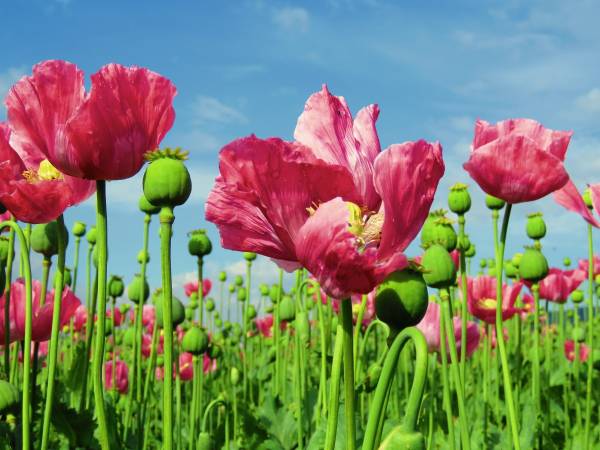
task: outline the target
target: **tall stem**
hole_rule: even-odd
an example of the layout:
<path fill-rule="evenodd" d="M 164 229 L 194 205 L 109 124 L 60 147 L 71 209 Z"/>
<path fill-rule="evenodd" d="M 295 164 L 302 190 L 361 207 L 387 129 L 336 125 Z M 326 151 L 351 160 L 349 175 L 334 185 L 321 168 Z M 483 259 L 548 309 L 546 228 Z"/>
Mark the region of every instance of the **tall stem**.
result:
<path fill-rule="evenodd" d="M 464 388 L 466 385 L 466 363 L 467 341 L 467 320 L 468 316 L 467 305 L 467 276 L 465 252 L 464 245 L 459 245 L 460 267 L 460 285 L 462 297 L 461 306 L 461 341 L 460 368 L 461 380 Z M 459 215 L 458 221 L 459 227 L 459 242 L 464 242 L 465 238 L 465 219 L 464 215 Z"/>
<path fill-rule="evenodd" d="M 534 341 L 532 372 L 532 388 L 533 404 L 535 409 L 536 425 L 536 430 L 539 423 L 539 417 L 541 413 L 541 396 L 540 373 L 540 313 L 539 290 L 539 283 L 534 283 L 531 289 L 533 293 L 534 301 L 534 331 L 533 335 Z"/>
<path fill-rule="evenodd" d="M 4 309 L 4 323 L 6 324 L 10 323 L 10 300 L 12 276 L 12 271 L 14 259 L 14 246 L 15 232 L 12 226 L 9 233 L 9 243 L 6 268 L 6 277 L 4 295 L 5 300 Z M 4 339 L 4 355 L 5 373 L 10 374 L 10 351 L 8 350 L 10 347 L 10 327 L 5 326 Z"/>
<path fill-rule="evenodd" d="M 148 241 L 149 229 L 151 221 L 151 214 L 145 214 L 143 232 L 143 251 L 144 257 L 142 258 L 140 271 L 141 287 L 140 299 L 137 305 L 137 314 L 135 327 L 136 337 L 136 362 L 135 366 L 136 388 L 136 400 L 140 405 L 142 401 L 142 353 L 143 331 L 142 320 L 143 322 L 143 307 L 146 296 L 145 290 L 146 280 L 147 257 L 148 253 Z"/>
<path fill-rule="evenodd" d="M 519 431 L 517 423 L 512 388 L 512 383 L 503 332 L 502 306 L 503 292 L 502 287 L 503 263 L 507 231 L 512 205 L 507 202 L 503 220 L 500 239 L 496 256 L 496 322 L 496 330 L 497 344 L 502 364 L 503 381 L 505 396 L 505 402 L 507 409 L 507 415 L 510 426 L 512 438 L 512 443 L 515 450 L 520 450 Z"/>
<path fill-rule="evenodd" d="M 78 274 L 79 258 L 79 254 L 81 239 L 78 235 L 75 239 L 75 244 L 73 268 L 72 286 L 72 290 L 76 295 L 77 283 Z"/>
<path fill-rule="evenodd" d="M 327 420 L 327 425 L 325 445 L 324 450 L 333 450 L 335 446 L 339 407 L 339 400 L 343 350 L 344 346 L 344 332 L 341 319 L 337 325 L 336 337 L 334 346 L 332 368 L 330 382 L 329 405 L 329 414 Z"/>
<path fill-rule="evenodd" d="M 355 402 L 354 379 L 353 337 L 352 308 L 352 303 L 350 298 L 341 300 L 341 315 L 340 319 L 342 323 L 344 340 L 343 344 L 344 362 L 344 378 L 345 396 L 344 400 L 345 410 L 346 434 L 346 450 L 355 450 L 356 437 Z"/>
<path fill-rule="evenodd" d="M 593 355 L 594 345 L 593 333 L 594 331 L 594 317 L 593 294 L 594 261 L 593 248 L 592 226 L 588 223 L 588 318 L 587 343 L 589 351 L 589 355 Z M 586 396 L 585 421 L 585 449 L 590 448 L 591 417 L 592 403 L 592 395 L 593 369 L 594 357 L 588 357 L 587 365 Z"/>
<path fill-rule="evenodd" d="M 97 271 L 98 289 L 97 297 L 98 303 L 98 313 L 96 341 L 94 349 L 92 372 L 96 416 L 98 421 L 99 431 L 99 441 L 103 450 L 107 450 L 110 448 L 109 439 L 109 433 L 104 400 L 103 377 L 102 378 L 104 353 L 105 335 L 105 322 L 104 317 L 106 309 L 107 260 L 107 221 L 106 198 L 106 182 L 100 179 L 97 183 L 96 225 L 97 229 L 98 263 Z"/>

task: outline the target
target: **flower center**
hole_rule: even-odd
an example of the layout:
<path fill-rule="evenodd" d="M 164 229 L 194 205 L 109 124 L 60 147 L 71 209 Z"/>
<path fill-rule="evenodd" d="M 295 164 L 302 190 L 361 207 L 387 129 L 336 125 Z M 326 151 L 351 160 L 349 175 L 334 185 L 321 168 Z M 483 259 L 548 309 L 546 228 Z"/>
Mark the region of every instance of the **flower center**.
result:
<path fill-rule="evenodd" d="M 59 171 L 45 158 L 40 164 L 37 170 L 27 170 L 22 173 L 22 175 L 26 180 L 28 182 L 34 184 L 41 181 L 61 180 L 65 179 L 64 178 L 63 174 Z"/>
<path fill-rule="evenodd" d="M 496 303 L 497 305 L 496 299 L 488 298 L 484 298 L 479 300 L 479 306 L 485 309 L 496 309 Z"/>
<path fill-rule="evenodd" d="M 384 221 L 384 213 L 371 213 L 364 214 L 362 209 L 357 205 L 351 202 L 346 202 L 349 212 L 348 230 L 354 235 L 356 236 L 358 246 L 362 249 L 373 246 L 377 247 L 381 239 L 382 228 Z"/>

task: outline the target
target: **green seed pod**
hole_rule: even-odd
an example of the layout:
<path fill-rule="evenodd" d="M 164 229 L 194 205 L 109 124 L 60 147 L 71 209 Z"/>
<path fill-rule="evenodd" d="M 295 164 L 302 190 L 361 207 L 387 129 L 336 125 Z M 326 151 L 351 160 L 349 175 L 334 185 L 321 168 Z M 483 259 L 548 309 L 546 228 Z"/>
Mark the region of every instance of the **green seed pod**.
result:
<path fill-rule="evenodd" d="M 108 318 L 105 318 L 105 331 L 106 335 L 112 335 L 113 332 L 112 319 Z M 107 340 L 107 351 L 112 351 L 112 342 L 108 341 Z"/>
<path fill-rule="evenodd" d="M 450 192 L 448 198 L 448 205 L 450 210 L 456 214 L 463 215 L 470 210 L 471 206 L 471 198 L 466 185 L 462 183 L 456 183 L 450 188 Z"/>
<path fill-rule="evenodd" d="M 185 320 L 190 321 L 192 321 L 194 316 L 194 312 L 191 308 L 187 307 L 185 309 Z"/>
<path fill-rule="evenodd" d="M 269 292 L 269 296 L 272 302 L 273 303 L 277 303 L 278 299 L 279 299 L 280 293 L 279 285 L 277 284 L 273 284 L 270 288 Z"/>
<path fill-rule="evenodd" d="M 123 294 L 125 287 L 122 277 L 114 275 L 112 275 L 108 282 L 108 292 L 109 296 L 116 298 L 120 297 Z"/>
<path fill-rule="evenodd" d="M 171 309 L 172 313 L 172 323 L 174 328 L 185 320 L 185 309 L 181 301 L 177 297 L 172 297 L 172 305 Z M 163 328 L 163 306 L 162 295 L 161 299 L 155 303 L 155 310 L 157 323 L 158 327 Z"/>
<path fill-rule="evenodd" d="M 269 287 L 267 284 L 263 283 L 262 282 L 259 286 L 259 289 L 260 295 L 264 297 L 269 295 Z"/>
<path fill-rule="evenodd" d="M 488 258 L 487 264 L 489 268 L 494 268 L 495 266 L 495 260 L 492 258 Z"/>
<path fill-rule="evenodd" d="M 244 278 L 240 275 L 236 275 L 234 279 L 234 282 L 236 286 L 240 287 L 244 285 Z"/>
<path fill-rule="evenodd" d="M 392 328 L 399 330 L 418 324 L 424 316 L 427 309 L 428 301 L 428 296 L 427 287 L 421 273 L 417 271 L 408 268 L 403 270 L 394 272 L 388 276 L 378 288 L 375 300 L 375 309 L 378 318 Z"/>
<path fill-rule="evenodd" d="M 130 327 L 128 328 L 127 328 L 124 334 L 123 341 L 125 345 L 129 347 L 133 347 L 135 344 L 135 337 L 136 339 L 135 332 L 135 328 L 131 327 Z"/>
<path fill-rule="evenodd" d="M 157 367 L 163 367 L 164 365 L 164 356 L 162 355 L 158 355 L 156 361 Z"/>
<path fill-rule="evenodd" d="M 274 309 L 274 306 L 272 305 L 268 305 L 265 307 L 265 311 L 268 315 L 269 314 L 273 313 Z"/>
<path fill-rule="evenodd" d="M 97 240 L 97 230 L 95 226 L 91 226 L 93 227 L 90 227 L 86 234 L 86 239 L 90 245 L 95 245 Z"/>
<path fill-rule="evenodd" d="M 194 355 L 200 355 L 206 352 L 209 346 L 209 340 L 208 335 L 205 330 L 197 326 L 192 326 L 184 335 L 182 342 L 182 348 L 184 352 L 188 352 Z"/>
<path fill-rule="evenodd" d="M 191 308 L 189 309 L 196 310 L 198 308 L 199 304 L 197 300 L 190 300 L 189 304 L 187 305 Z"/>
<path fill-rule="evenodd" d="M 423 274 L 423 279 L 428 286 L 440 289 L 449 287 L 455 284 L 456 280 L 456 268 L 451 256 L 445 248 L 437 244 L 431 246 L 425 251 L 421 263 L 425 271 Z"/>
<path fill-rule="evenodd" d="M 399 425 L 392 429 L 380 446 L 378 450 L 425 450 L 426 446 L 424 436 L 419 431 L 406 431 L 403 425 Z"/>
<path fill-rule="evenodd" d="M 571 300 L 576 304 L 583 302 L 584 298 L 585 298 L 584 293 L 582 290 L 578 289 L 574 291 L 573 291 L 571 295 Z"/>
<path fill-rule="evenodd" d="M 519 275 L 519 270 L 513 265 L 511 260 L 507 260 L 506 262 L 505 260 L 504 270 L 507 277 L 511 279 L 516 279 Z"/>
<path fill-rule="evenodd" d="M 521 253 L 517 253 L 512 257 L 511 261 L 512 265 L 517 269 L 520 267 L 521 261 L 523 254 Z"/>
<path fill-rule="evenodd" d="M 230 371 L 230 381 L 233 386 L 237 386 L 240 380 L 240 375 L 239 371 L 236 367 L 232 367 Z"/>
<path fill-rule="evenodd" d="M 139 199 L 138 206 L 141 212 L 142 212 L 149 215 L 154 215 L 159 213 L 161 208 L 150 203 L 144 195 L 145 194 L 142 194 Z"/>
<path fill-rule="evenodd" d="M 215 318 L 215 325 L 217 328 L 221 328 L 223 324 L 223 321 L 219 318 Z"/>
<path fill-rule="evenodd" d="M 212 251 L 212 243 L 209 238 L 206 234 L 206 230 L 202 229 L 198 229 L 188 233 L 189 238 L 188 243 L 188 251 L 190 255 L 195 256 L 199 258 L 209 255 Z"/>
<path fill-rule="evenodd" d="M 476 246 L 471 241 L 469 246 L 465 251 L 465 257 L 468 258 L 473 258 L 476 254 Z"/>
<path fill-rule="evenodd" d="M 33 226 L 30 237 L 31 249 L 35 252 L 49 258 L 57 254 L 58 252 L 59 225 L 55 220 L 46 224 L 38 224 Z M 64 236 L 67 236 L 66 228 L 63 228 L 64 232 Z"/>
<path fill-rule="evenodd" d="M 493 210 L 499 210 L 503 208 L 505 204 L 505 201 L 503 200 L 487 194 L 485 198 L 485 202 L 488 209 Z"/>
<path fill-rule="evenodd" d="M 205 306 L 207 311 L 210 312 L 214 311 L 215 307 L 215 303 L 213 299 L 211 298 L 207 298 L 205 302 Z"/>
<path fill-rule="evenodd" d="M 308 345 L 310 342 L 310 324 L 308 316 L 308 313 L 304 311 L 299 311 L 296 315 L 294 323 L 296 331 L 297 331 L 300 341 L 304 345 Z"/>
<path fill-rule="evenodd" d="M 294 301 L 290 295 L 284 295 L 279 306 L 279 314 L 280 320 L 290 322 L 294 320 L 296 314 Z"/>
<path fill-rule="evenodd" d="M 435 224 L 438 219 L 445 217 L 445 211 L 442 209 L 438 210 L 430 211 L 422 227 L 421 232 L 421 245 L 425 246 L 433 240 L 433 236 L 432 232 L 436 225 Z"/>
<path fill-rule="evenodd" d="M 234 322 L 231 327 L 232 336 L 241 337 L 243 331 L 240 324 L 236 322 Z"/>
<path fill-rule="evenodd" d="M 381 365 L 377 363 L 373 363 L 367 370 L 367 375 L 365 379 L 365 389 L 367 393 L 374 391 L 377 386 L 382 370 Z"/>
<path fill-rule="evenodd" d="M 128 298 L 135 303 L 140 303 L 140 299 L 142 303 L 147 301 L 150 295 L 150 289 L 147 280 L 144 280 L 144 295 L 143 299 L 141 298 L 142 290 L 142 280 L 140 274 L 135 274 L 132 280 L 127 289 Z"/>
<path fill-rule="evenodd" d="M 211 450 L 213 447 L 213 443 L 209 433 L 204 431 L 198 435 L 197 448 L 197 450 Z"/>
<path fill-rule="evenodd" d="M 178 149 L 173 150 L 168 148 L 167 149 L 154 151 L 147 154 L 147 158 L 150 162 L 146 169 L 143 178 L 143 189 L 144 195 L 150 203 L 159 207 L 168 207 L 172 208 L 184 204 L 191 194 L 192 184 L 190 174 L 183 161 L 187 155 Z"/>
<path fill-rule="evenodd" d="M 140 265 L 141 264 L 145 262 L 146 264 L 150 262 L 150 256 L 149 252 L 142 250 L 140 250 L 137 255 L 137 261 Z"/>
<path fill-rule="evenodd" d="M 586 337 L 586 333 L 584 328 L 580 327 L 576 327 L 572 329 L 572 336 L 573 340 L 580 343 L 585 341 Z"/>
<path fill-rule="evenodd" d="M 245 288 L 243 287 L 239 287 L 237 291 L 237 300 L 241 302 L 242 302 L 246 301 L 247 297 L 247 292 Z"/>
<path fill-rule="evenodd" d="M 246 261 L 250 262 L 253 261 L 257 258 L 257 254 L 252 252 L 245 252 L 243 253 L 243 257 Z"/>
<path fill-rule="evenodd" d="M 529 214 L 526 224 L 526 228 L 527 236 L 532 239 L 537 240 L 542 239 L 546 234 L 546 225 L 543 218 L 542 213 L 535 213 Z"/>
<path fill-rule="evenodd" d="M 563 260 L 563 265 L 567 268 L 571 266 L 571 262 L 572 263 L 570 258 L 569 257 L 565 257 Z"/>
<path fill-rule="evenodd" d="M 236 288 L 235 284 L 230 284 L 228 287 L 228 291 L 231 295 L 232 294 L 235 292 Z"/>
<path fill-rule="evenodd" d="M 227 273 L 225 271 L 221 271 L 218 276 L 219 281 L 224 282 L 227 280 Z"/>
<path fill-rule="evenodd" d="M 443 216 L 434 220 L 429 226 L 428 231 L 425 235 L 422 232 L 421 239 L 422 245 L 425 249 L 435 244 L 441 245 L 449 251 L 452 251 L 456 248 L 458 240 L 457 235 L 452 225 L 452 221 Z"/>
<path fill-rule="evenodd" d="M 8 382 L 4 380 L 0 380 L 0 413 L 4 413 L 10 409 L 14 406 L 18 404 L 19 400 L 19 391 L 13 384 Z"/>
<path fill-rule="evenodd" d="M 547 261 L 544 255 L 537 249 L 528 247 L 524 252 L 519 266 L 520 277 L 525 280 L 533 282 L 538 282 L 544 278 L 545 278 L 549 270 Z"/>
<path fill-rule="evenodd" d="M 64 286 L 71 286 L 72 280 L 71 271 L 69 268 L 65 267 L 63 280 Z M 54 278 L 54 285 L 56 285 L 57 278 L 58 276 L 58 272 L 56 272 Z"/>
<path fill-rule="evenodd" d="M 256 310 L 254 305 L 250 304 L 247 307 L 246 311 L 246 315 L 248 320 L 252 320 L 256 318 L 257 314 Z"/>
<path fill-rule="evenodd" d="M 590 210 L 593 209 L 593 202 L 590 189 L 588 188 L 587 187 L 584 191 L 583 195 L 582 193 L 582 198 L 585 204 Z"/>
<path fill-rule="evenodd" d="M 127 314 L 131 307 L 131 305 L 127 303 L 124 303 L 120 305 L 120 309 L 122 313 L 123 314 Z"/>
<path fill-rule="evenodd" d="M 73 225 L 71 230 L 73 235 L 80 238 L 84 236 L 86 232 L 86 224 L 80 221 L 76 221 Z"/>
<path fill-rule="evenodd" d="M 487 267 L 487 261 L 485 259 L 481 259 L 483 260 L 480 260 L 479 265 L 481 269 L 483 269 Z"/>

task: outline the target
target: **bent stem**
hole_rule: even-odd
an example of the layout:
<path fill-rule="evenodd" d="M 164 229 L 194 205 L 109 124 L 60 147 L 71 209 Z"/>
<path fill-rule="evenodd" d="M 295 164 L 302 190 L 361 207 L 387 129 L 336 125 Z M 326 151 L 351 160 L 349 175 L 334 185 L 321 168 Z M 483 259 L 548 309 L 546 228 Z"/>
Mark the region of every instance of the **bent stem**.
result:
<path fill-rule="evenodd" d="M 502 365 L 503 381 L 505 396 L 505 402 L 507 410 L 507 416 L 510 426 L 512 438 L 512 443 L 515 450 L 520 450 L 519 431 L 517 423 L 515 408 L 512 389 L 512 383 L 503 332 L 502 305 L 502 286 L 503 266 L 506 238 L 512 204 L 507 203 L 503 219 L 500 238 L 496 255 L 496 322 L 495 320 L 497 343 L 500 357 Z"/>
<path fill-rule="evenodd" d="M 66 233 L 62 214 L 57 220 L 58 228 L 58 246 L 57 269 L 55 282 L 54 301 L 50 344 L 49 351 L 49 360 L 47 385 L 45 403 L 43 424 L 41 449 L 44 450 L 48 449 L 50 424 L 52 411 L 54 386 L 59 341 L 58 337 L 60 326 L 60 319 L 62 296 L 64 285 L 65 258 L 66 246 Z"/>
<path fill-rule="evenodd" d="M 413 383 L 410 391 L 402 424 L 405 431 L 410 432 L 415 430 L 427 376 L 428 360 L 427 343 L 422 333 L 413 326 L 405 329 L 396 336 L 387 354 L 377 387 L 369 415 L 362 450 L 372 450 L 376 448 L 376 435 L 385 414 L 385 402 L 395 374 L 399 356 L 404 346 L 409 340 L 413 341 L 416 352 L 416 362 Z"/>

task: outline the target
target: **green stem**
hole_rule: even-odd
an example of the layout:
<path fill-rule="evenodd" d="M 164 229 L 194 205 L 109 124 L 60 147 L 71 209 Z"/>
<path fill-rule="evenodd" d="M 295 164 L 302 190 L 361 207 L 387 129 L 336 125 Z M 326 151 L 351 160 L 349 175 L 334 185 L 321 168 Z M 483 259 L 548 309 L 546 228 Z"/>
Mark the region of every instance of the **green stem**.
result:
<path fill-rule="evenodd" d="M 5 302 L 4 307 L 4 323 L 6 324 L 10 323 L 10 300 L 13 264 L 14 260 L 14 247 L 15 231 L 11 226 L 9 234 L 9 243 L 6 267 L 6 277 L 4 293 Z M 10 348 L 10 327 L 5 326 L 4 339 L 4 354 L 5 374 L 11 374 L 10 365 L 10 351 L 7 350 Z M 9 381 L 13 382 L 12 377 Z"/>
<path fill-rule="evenodd" d="M 459 246 L 460 264 L 460 285 L 462 297 L 461 306 L 461 343 L 460 366 L 461 381 L 464 387 L 466 387 L 466 363 L 467 341 L 467 321 L 468 317 L 467 304 L 467 277 L 465 251 L 463 245 Z M 459 227 L 459 243 L 465 240 L 465 219 L 464 215 L 459 215 L 458 221 Z"/>
<path fill-rule="evenodd" d="M 496 256 L 496 323 L 496 329 L 497 345 L 502 365 L 503 381 L 505 396 L 505 402 L 507 409 L 507 416 L 510 426 L 512 438 L 512 443 L 515 450 L 520 450 L 519 431 L 517 422 L 512 389 L 512 383 L 503 332 L 502 305 L 503 294 L 502 288 L 503 263 L 505 248 L 506 238 L 508 226 L 512 205 L 507 202 L 503 220 L 500 239 L 498 249 Z"/>
<path fill-rule="evenodd" d="M 92 293 L 92 289 L 90 281 L 91 275 L 91 261 L 94 245 L 89 244 L 86 261 L 86 301 L 87 313 L 85 331 L 85 355 L 82 382 L 82 387 L 79 408 L 79 412 L 82 412 L 84 407 L 87 403 L 88 395 L 87 391 L 88 387 L 88 376 L 90 357 L 90 352 L 93 334 L 93 320 L 95 308 L 95 304 L 92 299 L 97 297 Z"/>
<path fill-rule="evenodd" d="M 43 425 L 41 450 L 47 450 L 49 442 L 49 435 L 53 400 L 57 357 L 58 353 L 58 336 L 60 329 L 60 315 L 63 289 L 64 285 L 65 258 L 66 246 L 66 233 L 62 214 L 57 220 L 58 228 L 58 248 L 57 267 L 55 284 L 54 301 L 52 321 L 51 336 L 49 350 L 49 359 L 48 374 Z"/>
<path fill-rule="evenodd" d="M 533 345 L 534 347 L 532 369 L 532 389 L 533 405 L 535 409 L 536 424 L 536 431 L 539 424 L 539 419 L 541 412 L 541 396 L 540 373 L 540 313 L 539 290 L 539 283 L 534 283 L 531 288 L 534 299 L 534 322 Z"/>
<path fill-rule="evenodd" d="M 367 303 L 368 297 L 367 295 L 362 295 L 360 309 L 359 307 L 357 318 L 356 326 L 354 332 L 353 350 L 355 358 L 354 370 L 356 374 L 358 359 L 359 361 L 358 353 L 360 337 L 360 332 L 362 328 L 362 324 Z"/>
<path fill-rule="evenodd" d="M 445 324 L 441 313 L 439 318 L 440 340 L 440 354 L 442 369 L 443 399 L 443 405 L 445 412 L 448 431 L 448 435 L 450 442 L 450 448 L 454 449 L 456 445 L 456 441 L 454 431 L 452 407 L 450 392 L 450 382 L 448 372 L 447 340 L 445 330 Z"/>
<path fill-rule="evenodd" d="M 594 269 L 592 226 L 588 223 L 588 318 L 587 343 L 590 357 L 588 357 L 587 366 L 586 395 L 585 422 L 585 449 L 590 448 L 591 421 L 592 399 L 593 370 L 594 358 L 592 357 L 594 348 L 594 341 L 593 337 L 594 327 L 593 285 Z"/>
<path fill-rule="evenodd" d="M 344 399 L 345 411 L 346 433 L 346 450 L 355 450 L 356 437 L 355 402 L 354 379 L 353 337 L 352 308 L 352 303 L 350 298 L 341 300 L 340 306 L 341 316 L 339 319 L 342 323 L 344 340 L 343 344 L 344 360 L 344 377 L 345 395 Z"/>
<path fill-rule="evenodd" d="M 78 274 L 79 256 L 79 252 L 80 248 L 81 238 L 77 236 L 75 239 L 75 244 L 73 269 L 72 284 L 72 290 L 76 295 L 77 283 Z"/>
<path fill-rule="evenodd" d="M 274 394 L 280 394 L 280 361 L 281 357 L 280 352 L 280 325 L 279 308 L 282 296 L 283 284 L 283 269 L 279 269 L 279 277 L 277 301 L 274 307 L 274 315 L 273 342 L 275 346 L 275 373 Z"/>
<path fill-rule="evenodd" d="M 339 408 L 340 382 L 341 378 L 342 360 L 344 344 L 344 332 L 341 319 L 337 325 L 336 337 L 334 346 L 333 355 L 332 369 L 330 381 L 329 406 L 328 405 L 329 413 L 327 423 L 326 437 L 324 450 L 333 450 L 335 445 Z"/>
<path fill-rule="evenodd" d="M 98 301 L 98 314 L 96 339 L 95 343 L 92 372 L 96 417 L 98 422 L 99 432 L 99 442 L 103 450 L 107 450 L 110 448 L 109 437 L 109 432 L 104 400 L 103 377 L 103 367 L 105 336 L 105 322 L 104 317 L 106 308 L 107 261 L 107 221 L 106 198 L 106 182 L 102 180 L 96 181 L 97 189 L 97 196 L 96 213 L 97 221 L 96 225 L 97 229 L 98 261 L 97 271 L 98 287 L 97 299 Z"/>

